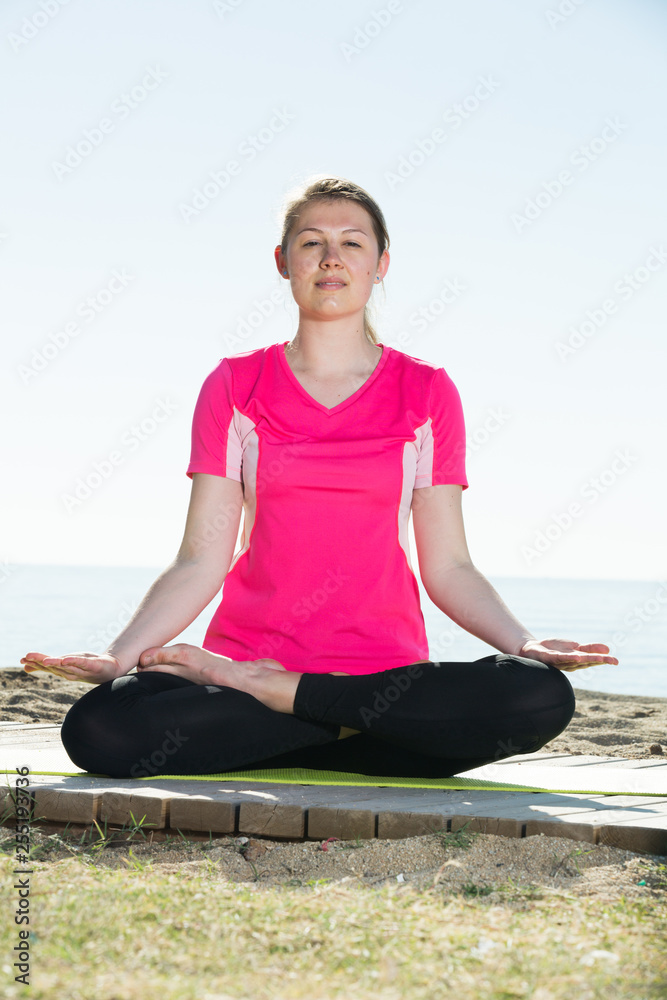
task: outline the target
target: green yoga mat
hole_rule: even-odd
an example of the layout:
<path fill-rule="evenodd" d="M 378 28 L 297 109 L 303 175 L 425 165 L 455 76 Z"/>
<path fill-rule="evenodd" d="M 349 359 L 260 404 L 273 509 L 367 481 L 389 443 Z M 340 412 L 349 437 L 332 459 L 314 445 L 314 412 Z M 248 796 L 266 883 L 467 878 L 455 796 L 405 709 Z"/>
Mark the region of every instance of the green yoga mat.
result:
<path fill-rule="evenodd" d="M 625 792 L 612 793 L 578 789 L 571 790 L 549 788 L 455 776 L 447 778 L 432 778 L 381 776 L 369 776 L 361 774 L 300 768 L 284 768 L 222 773 L 217 775 L 191 776 L 193 778 L 213 780 L 239 780 L 293 784 L 334 785 L 351 786 L 385 786 L 403 788 L 423 788 L 427 789 L 550 792 L 593 794 L 629 794 Z M 175 779 L 180 776 L 161 776 Z M 150 780 L 145 777 L 138 780 Z"/>
<path fill-rule="evenodd" d="M 649 792 L 633 793 L 626 788 L 615 791 L 586 788 L 545 787 L 456 776 L 447 778 L 434 778 L 379 776 L 302 768 L 282 768 L 224 772 L 209 774 L 177 775 L 161 775 L 128 779 L 136 781 L 217 781 L 259 782 L 298 785 L 320 785 L 412 788 L 475 791 L 511 791 L 598 795 L 623 795 L 634 794 L 664 796 L 664 792 Z M 74 771 L 46 771 L 32 768 L 30 773 L 34 775 L 94 778 L 108 778 L 109 776 L 90 772 Z M 15 772 L 1 769 L 0 773 L 10 774 Z"/>
<path fill-rule="evenodd" d="M 667 766 L 652 766 L 649 772 L 615 769 L 611 775 L 605 765 L 568 767 L 542 766 L 524 761 L 515 765 L 505 762 L 501 768 L 493 765 L 449 777 L 399 777 L 384 774 L 370 775 L 356 773 L 347 761 L 347 770 L 299 766 L 261 767 L 204 774 L 139 776 L 129 779 L 141 787 L 141 782 L 162 781 L 184 782 L 191 781 L 256 783 L 260 782 L 272 784 L 410 788 L 468 791 L 516 791 L 598 795 L 617 794 L 667 795 Z M 36 742 L 20 748 L 16 746 L 0 746 L 0 774 L 13 775 L 16 765 L 29 766 L 31 774 L 56 777 L 103 778 L 111 781 L 108 775 L 82 771 L 73 764 L 61 743 L 49 741 L 45 743 Z M 642 773 L 650 774 L 649 778 L 641 778 Z"/>

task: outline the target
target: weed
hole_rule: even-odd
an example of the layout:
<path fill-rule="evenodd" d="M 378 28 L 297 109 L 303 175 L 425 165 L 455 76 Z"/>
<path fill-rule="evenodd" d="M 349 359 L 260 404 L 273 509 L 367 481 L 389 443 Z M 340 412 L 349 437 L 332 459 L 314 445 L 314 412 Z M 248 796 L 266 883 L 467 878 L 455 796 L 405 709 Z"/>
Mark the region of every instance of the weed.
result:
<path fill-rule="evenodd" d="M 653 876 L 650 882 L 651 887 L 657 889 L 667 889 L 667 865 L 661 863 L 657 864 L 650 861 L 639 860 L 639 865 L 643 868 L 647 869 L 646 876 Z"/>
<path fill-rule="evenodd" d="M 495 892 L 520 899 L 533 900 L 540 900 L 545 896 L 542 887 L 531 883 L 525 884 L 516 883 L 509 875 L 503 883 L 499 883 L 493 887 Z"/>
<path fill-rule="evenodd" d="M 245 858 L 247 864 L 249 864 L 253 871 L 255 881 L 259 881 L 260 876 L 254 863 L 247 858 Z"/>
<path fill-rule="evenodd" d="M 146 813 L 138 823 L 130 810 L 130 816 L 132 824 L 129 830 L 129 836 L 125 839 L 129 840 L 135 833 L 140 833 L 146 841 L 147 838 L 143 828 L 146 817 Z M 184 841 L 185 839 L 179 829 L 179 833 Z M 155 824 L 148 823 L 146 826 L 155 826 Z"/>
<path fill-rule="evenodd" d="M 494 890 L 494 886 L 479 886 L 473 883 L 465 883 L 461 885 L 459 892 L 464 896 L 468 898 L 486 896 L 492 893 Z"/>
<path fill-rule="evenodd" d="M 572 850 L 556 863 L 557 860 L 555 854 L 554 857 L 555 866 L 551 873 L 551 877 L 555 876 L 561 868 L 571 858 L 575 858 L 581 855 L 591 854 L 596 848 L 593 848 L 586 850 L 581 848 Z M 580 877 L 582 873 L 575 859 L 573 863 Z"/>
<path fill-rule="evenodd" d="M 362 842 L 360 837 L 358 835 L 354 842 L 341 842 L 337 845 L 337 849 L 342 850 L 350 850 L 355 849 L 362 848 L 367 845 L 363 842 Z"/>
<path fill-rule="evenodd" d="M 129 853 L 129 858 L 122 857 L 123 863 L 127 865 L 130 870 L 138 872 L 152 872 L 154 868 L 151 862 L 144 863 L 137 858 L 130 846 Z"/>
<path fill-rule="evenodd" d="M 31 860 L 39 860 L 42 856 L 50 854 L 54 850 L 61 849 L 67 851 L 73 856 L 78 857 L 78 847 L 72 847 L 65 837 L 66 829 L 61 832 L 57 832 L 43 835 L 41 844 L 32 844 L 30 854 Z"/>
<path fill-rule="evenodd" d="M 470 821 L 456 831 L 452 831 L 448 832 L 439 830 L 432 831 L 436 836 L 440 837 L 442 844 L 445 849 L 451 848 L 468 849 L 479 835 L 475 832 L 467 831 L 467 827 Z"/>

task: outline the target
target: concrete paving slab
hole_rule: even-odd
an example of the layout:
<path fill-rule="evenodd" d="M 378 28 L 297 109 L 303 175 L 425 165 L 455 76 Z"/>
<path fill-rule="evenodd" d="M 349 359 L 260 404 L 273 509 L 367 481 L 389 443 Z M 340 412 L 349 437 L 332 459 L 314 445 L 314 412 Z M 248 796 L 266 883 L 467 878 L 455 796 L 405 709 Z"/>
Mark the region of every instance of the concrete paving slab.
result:
<path fill-rule="evenodd" d="M 45 816 L 45 822 L 129 824 L 142 821 L 145 827 L 167 831 L 229 833 L 295 839 L 403 837 L 435 830 L 467 829 L 518 837 L 540 832 L 592 843 L 604 842 L 652 853 L 667 853 L 667 763 L 585 755 L 539 753 L 512 758 L 462 773 L 462 777 L 556 788 L 542 793 L 505 790 L 410 788 L 387 786 L 325 785 L 214 779 L 117 779 L 84 775 L 29 774 L 35 816 Z M 20 753 L 16 766 L 30 766 L 30 753 L 42 761 L 51 751 L 63 755 L 58 726 L 10 724 L 0 730 L 0 748 L 4 760 Z M 0 807 L 10 805 L 15 773 L 0 774 Z M 557 790 L 578 782 L 582 792 Z"/>
<path fill-rule="evenodd" d="M 589 765 L 556 767 L 522 762 L 512 765 L 488 764 L 465 773 L 478 779 L 559 790 L 607 793 L 620 792 L 630 794 L 667 794 L 667 765 L 638 768 L 626 768 L 607 761 L 604 765 Z"/>

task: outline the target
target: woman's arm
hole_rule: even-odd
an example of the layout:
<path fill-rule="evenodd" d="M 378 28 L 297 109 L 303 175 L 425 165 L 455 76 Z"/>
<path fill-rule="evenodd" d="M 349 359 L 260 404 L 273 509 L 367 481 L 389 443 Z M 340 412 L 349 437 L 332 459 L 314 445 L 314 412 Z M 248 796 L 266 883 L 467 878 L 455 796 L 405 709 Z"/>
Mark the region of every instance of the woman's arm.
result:
<path fill-rule="evenodd" d="M 595 663 L 618 663 L 617 659 L 609 655 L 609 647 L 601 643 L 582 645 L 570 640 L 551 639 L 539 641 L 530 632 L 511 612 L 491 584 L 472 563 L 466 540 L 461 505 L 462 487 L 458 485 L 438 485 L 414 490 L 412 504 L 413 525 L 422 582 L 431 601 L 458 625 L 502 652 L 541 660 L 567 670 L 589 666 Z"/>
<path fill-rule="evenodd" d="M 196 472 L 193 477 L 190 501 L 183 540 L 175 559 L 150 587 L 128 624 L 113 641 L 104 654 L 82 653 L 53 658 L 39 653 L 28 653 L 21 661 L 30 672 L 34 669 L 44 669 L 69 679 L 99 683 L 128 672 L 135 666 L 142 651 L 151 646 L 160 646 L 170 641 L 192 622 L 219 591 L 230 566 L 237 539 L 243 500 L 242 484 L 235 480 Z"/>

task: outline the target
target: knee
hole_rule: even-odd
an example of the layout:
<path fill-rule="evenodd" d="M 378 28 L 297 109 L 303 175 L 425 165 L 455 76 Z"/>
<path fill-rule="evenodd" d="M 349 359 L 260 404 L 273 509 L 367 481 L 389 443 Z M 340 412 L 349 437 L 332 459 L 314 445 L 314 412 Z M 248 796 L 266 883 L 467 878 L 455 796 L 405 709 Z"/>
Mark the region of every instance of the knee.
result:
<path fill-rule="evenodd" d="M 571 723 L 576 707 L 576 700 L 573 688 L 565 672 L 552 665 L 520 656 L 508 656 L 522 673 L 521 701 L 525 709 L 529 711 L 541 735 L 541 746 L 561 733 Z"/>
<path fill-rule="evenodd" d="M 89 743 L 98 743 L 103 742 L 107 734 L 122 725 L 123 718 L 135 708 L 145 693 L 145 688 L 151 683 L 145 677 L 134 675 L 124 675 L 120 677 L 89 688 L 80 699 L 71 706 L 64 719 L 61 730 L 63 742 L 67 739 L 83 741 Z"/>
<path fill-rule="evenodd" d="M 113 708 L 114 700 L 111 696 L 110 687 L 113 681 L 109 681 L 88 691 L 70 707 L 62 723 L 60 734 L 61 741 L 69 757 L 76 766 L 87 772 L 107 774 L 113 777 L 126 776 L 118 772 L 113 773 L 109 768 L 112 758 L 109 752 L 118 743 L 117 722 Z"/>
<path fill-rule="evenodd" d="M 67 735 L 73 738 L 88 739 L 101 729 L 103 719 L 108 718 L 115 701 L 111 688 L 113 681 L 109 681 L 102 684 L 91 687 L 70 707 L 64 718 L 61 730 L 61 736 Z"/>
<path fill-rule="evenodd" d="M 93 718 L 96 714 L 96 699 L 92 696 L 96 694 L 98 689 L 94 688 L 89 690 L 70 707 L 65 716 L 61 728 L 61 739 L 67 750 L 68 744 L 87 740 L 96 727 Z"/>
<path fill-rule="evenodd" d="M 550 664 L 529 658 L 516 655 L 501 655 L 500 660 L 509 661 L 510 668 L 514 668 L 515 675 L 521 675 L 522 687 L 527 687 L 537 698 L 542 704 L 568 703 L 574 711 L 575 698 L 573 689 L 565 672 Z"/>

